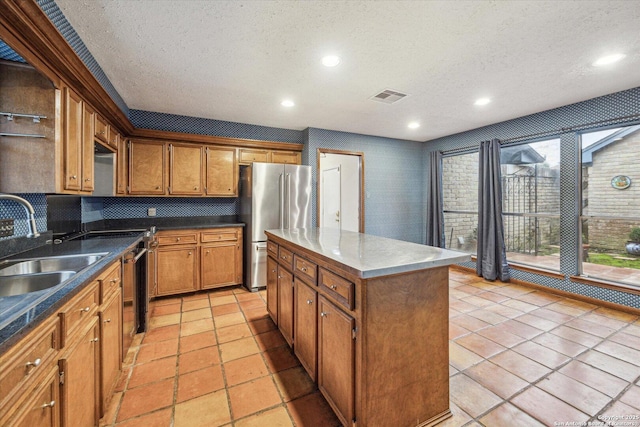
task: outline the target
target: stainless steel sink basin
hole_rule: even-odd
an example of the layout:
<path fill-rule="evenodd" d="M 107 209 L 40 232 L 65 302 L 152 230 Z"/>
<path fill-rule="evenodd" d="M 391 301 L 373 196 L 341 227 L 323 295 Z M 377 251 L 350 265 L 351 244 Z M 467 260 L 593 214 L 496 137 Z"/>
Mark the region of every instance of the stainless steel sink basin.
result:
<path fill-rule="evenodd" d="M 53 271 L 55 272 L 40 273 L 12 276 L 0 276 L 0 297 L 14 296 L 46 289 L 56 286 L 66 281 L 75 275 L 77 271 Z"/>
<path fill-rule="evenodd" d="M 4 264 L 0 264 L 0 276 L 31 275 L 31 274 L 49 272 L 71 271 L 78 272 L 91 265 L 101 259 L 107 253 L 96 253 L 94 254 L 73 255 L 53 257 L 12 260 Z"/>

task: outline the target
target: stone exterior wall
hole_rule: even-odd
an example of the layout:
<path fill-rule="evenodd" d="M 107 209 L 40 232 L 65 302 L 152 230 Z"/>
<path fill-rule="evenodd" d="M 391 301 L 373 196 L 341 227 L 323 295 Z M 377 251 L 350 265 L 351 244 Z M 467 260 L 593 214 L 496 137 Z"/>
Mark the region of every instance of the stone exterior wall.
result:
<path fill-rule="evenodd" d="M 593 154 L 591 166 L 583 167 L 583 214 L 597 216 L 612 216 L 638 218 L 637 220 L 601 220 L 589 219 L 583 228 L 583 232 L 591 250 L 619 253 L 624 252 L 629 233 L 633 227 L 640 227 L 640 130 L 620 140 L 613 142 Z M 611 179 L 618 175 L 625 175 L 631 178 L 631 186 L 623 190 L 616 189 L 611 186 Z"/>
<path fill-rule="evenodd" d="M 443 158 L 443 205 L 445 211 L 449 210 L 477 212 L 478 208 L 478 152 Z M 475 240 L 475 231 L 477 227 L 477 214 L 444 214 L 444 228 L 447 248 L 461 250 L 476 253 Z"/>

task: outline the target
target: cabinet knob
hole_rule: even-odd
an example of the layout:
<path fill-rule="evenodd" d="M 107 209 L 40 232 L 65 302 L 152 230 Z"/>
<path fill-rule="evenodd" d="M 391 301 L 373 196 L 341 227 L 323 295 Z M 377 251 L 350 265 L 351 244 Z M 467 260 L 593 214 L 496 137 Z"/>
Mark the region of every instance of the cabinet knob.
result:
<path fill-rule="evenodd" d="M 41 360 L 39 357 L 32 362 L 28 362 L 24 365 L 27 367 L 37 367 L 41 364 Z"/>
<path fill-rule="evenodd" d="M 308 305 L 311 305 L 313 302 L 314 301 L 309 299 L 306 301 Z"/>
<path fill-rule="evenodd" d="M 76 175 L 72 175 L 70 178 L 70 179 L 75 180 L 77 179 L 77 176 Z"/>
<path fill-rule="evenodd" d="M 176 241 L 178 242 L 182 239 L 179 237 L 175 239 L 177 240 Z"/>
<path fill-rule="evenodd" d="M 336 285 L 332 285 L 331 284 L 330 289 L 335 290 L 337 289 L 337 286 Z"/>
<path fill-rule="evenodd" d="M 82 312 L 88 312 L 90 311 L 90 307 L 89 308 L 88 306 L 79 310 Z"/>
<path fill-rule="evenodd" d="M 110 282 L 112 283 L 116 283 L 120 280 L 117 278 L 112 279 Z"/>
<path fill-rule="evenodd" d="M 40 407 L 45 408 L 50 408 L 54 407 L 56 402 L 53 400 L 47 403 L 45 403 Z"/>
<path fill-rule="evenodd" d="M 159 190 L 160 188 L 160 186 L 156 186 L 156 188 L 154 189 Z"/>
<path fill-rule="evenodd" d="M 192 251 L 189 251 L 188 254 L 190 257 L 192 255 Z"/>
<path fill-rule="evenodd" d="M 307 268 L 306 267 L 302 267 L 301 269 L 303 272 L 307 272 Z"/>
<path fill-rule="evenodd" d="M 91 181 L 88 177 L 87 179 L 86 177 L 85 182 L 90 182 Z"/>
<path fill-rule="evenodd" d="M 107 319 L 103 322 L 106 323 L 110 323 L 111 321 L 110 317 L 109 319 Z"/>
<path fill-rule="evenodd" d="M 206 254 L 210 254 L 210 250 L 208 250 L 207 249 Z"/>
<path fill-rule="evenodd" d="M 195 185 L 194 190 L 198 190 L 198 187 L 196 186 Z"/>
<path fill-rule="evenodd" d="M 96 338 L 91 339 L 90 342 L 95 343 L 99 341 L 99 338 L 96 337 Z"/>
<path fill-rule="evenodd" d="M 325 317 L 329 315 L 328 314 L 327 312 L 322 312 L 320 313 L 321 317 Z"/>

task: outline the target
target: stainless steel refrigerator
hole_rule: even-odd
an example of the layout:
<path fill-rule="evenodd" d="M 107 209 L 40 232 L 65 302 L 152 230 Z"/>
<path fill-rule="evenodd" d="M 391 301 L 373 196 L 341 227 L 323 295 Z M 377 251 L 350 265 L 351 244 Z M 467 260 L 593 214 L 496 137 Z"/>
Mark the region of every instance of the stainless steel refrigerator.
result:
<path fill-rule="evenodd" d="M 311 167 L 307 166 L 266 163 L 254 163 L 249 166 L 241 167 L 240 174 L 240 210 L 242 219 L 245 223 L 244 242 L 244 284 L 251 292 L 266 286 L 266 261 L 267 257 L 266 244 L 267 238 L 263 230 L 285 228 L 311 228 Z"/>

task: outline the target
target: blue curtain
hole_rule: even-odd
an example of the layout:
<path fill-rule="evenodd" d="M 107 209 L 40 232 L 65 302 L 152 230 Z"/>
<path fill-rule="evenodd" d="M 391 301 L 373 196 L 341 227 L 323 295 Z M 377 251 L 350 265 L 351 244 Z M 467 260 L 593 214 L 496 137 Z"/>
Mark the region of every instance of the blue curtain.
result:
<path fill-rule="evenodd" d="M 502 213 L 502 201 L 500 149 L 500 140 L 494 139 L 490 141 L 485 141 L 480 144 L 479 157 L 478 211 L 477 248 L 477 260 L 476 273 L 488 280 L 495 280 L 508 281 L 510 277 L 510 271 L 506 258 L 506 252 L 504 240 L 504 231 Z"/>
<path fill-rule="evenodd" d="M 427 191 L 427 215 L 426 238 L 426 245 L 444 248 L 445 246 L 443 208 L 442 169 L 442 153 L 438 151 L 431 151 L 429 161 L 429 181 Z"/>

